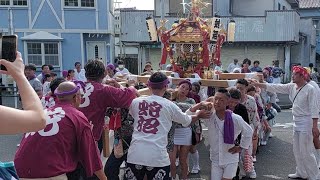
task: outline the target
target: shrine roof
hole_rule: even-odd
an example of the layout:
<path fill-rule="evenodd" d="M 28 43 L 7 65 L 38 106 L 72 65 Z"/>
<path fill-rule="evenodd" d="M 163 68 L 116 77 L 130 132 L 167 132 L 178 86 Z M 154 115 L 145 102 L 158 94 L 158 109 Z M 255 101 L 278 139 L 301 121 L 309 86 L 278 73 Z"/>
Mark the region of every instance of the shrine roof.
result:
<path fill-rule="evenodd" d="M 190 22 L 185 22 L 182 27 L 177 28 L 171 36 L 170 38 L 170 42 L 177 42 L 186 43 L 191 42 L 189 43 L 201 42 L 203 41 L 203 37 L 202 36 L 200 26 L 199 28 L 195 21 L 188 21 Z"/>

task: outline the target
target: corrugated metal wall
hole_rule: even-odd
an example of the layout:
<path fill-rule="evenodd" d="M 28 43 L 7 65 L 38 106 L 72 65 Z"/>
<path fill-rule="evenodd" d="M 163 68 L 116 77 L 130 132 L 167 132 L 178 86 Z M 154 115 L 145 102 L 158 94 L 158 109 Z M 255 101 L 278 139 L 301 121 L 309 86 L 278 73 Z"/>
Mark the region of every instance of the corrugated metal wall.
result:
<path fill-rule="evenodd" d="M 248 42 L 252 41 L 259 42 L 259 41 L 266 42 L 272 42 L 297 41 L 299 36 L 299 19 L 299 14 L 295 11 L 266 11 L 267 17 L 233 17 L 236 23 L 236 27 L 235 42 Z M 229 18 L 222 18 L 222 22 L 226 28 L 227 23 L 228 25 Z"/>
<path fill-rule="evenodd" d="M 261 45 L 248 45 L 224 46 L 221 51 L 221 59 L 223 66 L 224 69 L 227 69 L 228 65 L 233 62 L 233 59 L 238 59 L 240 64 L 246 58 L 250 59 L 252 62 L 253 66 L 253 62 L 257 60 L 260 61 L 260 67 L 264 67 L 272 65 L 272 61 L 275 60 L 279 60 L 280 62 L 280 67 L 283 67 L 284 61 L 284 50 L 283 46 L 271 45 L 263 45 L 259 44 Z"/>
<path fill-rule="evenodd" d="M 152 16 L 153 16 L 154 11 L 150 10 L 151 11 L 122 11 L 120 12 L 121 26 L 121 40 L 125 42 L 150 42 L 146 24 L 146 18 Z"/>

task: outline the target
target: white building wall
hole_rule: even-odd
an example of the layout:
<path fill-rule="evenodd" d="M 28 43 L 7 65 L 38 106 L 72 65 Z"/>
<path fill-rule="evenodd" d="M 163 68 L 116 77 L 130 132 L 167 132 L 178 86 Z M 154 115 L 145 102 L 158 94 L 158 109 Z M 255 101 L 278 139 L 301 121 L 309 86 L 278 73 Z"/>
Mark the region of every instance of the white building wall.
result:
<path fill-rule="evenodd" d="M 165 5 L 164 6 L 164 14 L 165 16 L 168 15 L 169 11 L 169 0 L 154 0 L 155 7 L 154 11 L 155 9 L 155 16 L 161 16 L 161 1 L 164 1 Z"/>
<path fill-rule="evenodd" d="M 283 6 L 284 6 L 286 10 L 291 10 L 292 9 L 291 6 L 287 1 L 288 0 L 274 0 L 275 4 L 274 2 L 274 10 L 278 10 L 278 4 L 280 4 L 281 8 L 281 10 L 283 10 Z"/>
<path fill-rule="evenodd" d="M 233 13 L 234 15 L 245 16 L 264 16 L 266 10 L 273 10 L 274 6 L 274 2 L 271 0 L 234 0 L 233 3 Z"/>
<path fill-rule="evenodd" d="M 120 57 L 120 44 L 119 37 L 115 37 L 115 57 Z"/>
<path fill-rule="evenodd" d="M 119 34 L 122 32 L 120 31 L 121 29 L 120 13 L 120 10 L 115 10 L 114 15 L 114 24 L 115 34 Z"/>

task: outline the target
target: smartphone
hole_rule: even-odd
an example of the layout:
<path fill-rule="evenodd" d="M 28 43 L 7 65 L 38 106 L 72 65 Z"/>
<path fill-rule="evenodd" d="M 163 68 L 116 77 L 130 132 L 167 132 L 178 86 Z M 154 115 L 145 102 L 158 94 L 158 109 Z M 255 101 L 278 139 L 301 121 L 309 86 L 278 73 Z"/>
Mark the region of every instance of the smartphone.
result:
<path fill-rule="evenodd" d="M 16 35 L 4 35 L 6 36 L 2 36 L 2 42 L 1 55 L 1 59 L 4 59 L 11 62 L 14 62 L 16 58 L 17 46 L 17 42 L 18 36 Z M 6 70 L 5 66 L 1 65 L 1 70 Z"/>

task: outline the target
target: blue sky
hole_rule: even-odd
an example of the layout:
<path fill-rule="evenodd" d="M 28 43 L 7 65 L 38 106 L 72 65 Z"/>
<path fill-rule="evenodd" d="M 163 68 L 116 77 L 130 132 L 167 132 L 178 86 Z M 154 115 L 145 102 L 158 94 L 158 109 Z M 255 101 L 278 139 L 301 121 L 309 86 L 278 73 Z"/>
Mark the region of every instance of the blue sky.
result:
<path fill-rule="evenodd" d="M 140 10 L 153 10 L 154 8 L 154 0 L 118 0 L 118 2 L 123 2 L 120 5 L 121 8 L 135 7 Z M 115 0 L 116 3 L 117 0 Z"/>

